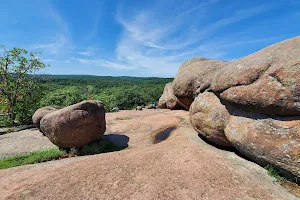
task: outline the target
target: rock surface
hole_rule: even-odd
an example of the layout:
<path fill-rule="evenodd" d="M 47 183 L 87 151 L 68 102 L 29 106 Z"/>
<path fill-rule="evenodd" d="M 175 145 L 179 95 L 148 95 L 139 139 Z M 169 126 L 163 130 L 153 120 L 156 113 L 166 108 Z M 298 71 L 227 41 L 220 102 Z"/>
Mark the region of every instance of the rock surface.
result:
<path fill-rule="evenodd" d="M 246 108 L 253 110 L 259 113 L 281 115 L 300 115 L 300 36 L 277 43 L 250 55 L 234 61 L 230 62 L 220 70 L 217 73 L 212 84 L 212 88 L 214 92 L 222 92 L 221 98 L 234 103 L 239 104 Z"/>
<path fill-rule="evenodd" d="M 230 62 L 216 61 L 198 58 L 194 58 L 187 61 L 181 66 L 173 82 L 174 95 L 188 108 L 191 104 L 190 111 L 190 121 L 199 134 L 215 144 L 226 146 L 232 145 L 245 155 L 261 164 L 269 163 L 297 177 L 300 177 L 300 142 L 299 144 L 300 121 L 296 118 L 300 116 L 300 36 L 299 36 L 272 45 L 252 54 Z M 234 116 L 240 110 L 244 113 L 243 116 Z M 226 133 L 224 136 L 224 128 Z"/>
<path fill-rule="evenodd" d="M 255 164 L 240 157 L 233 152 L 221 150 L 205 143 L 198 137 L 196 132 L 190 124 L 188 112 L 184 111 L 152 110 L 146 110 L 142 112 L 134 111 L 123 111 L 107 114 L 107 125 L 108 129 L 106 135 L 113 135 L 117 137 L 127 136 L 129 148 L 122 151 L 89 156 L 71 158 L 39 164 L 29 165 L 8 169 L 0 170 L 0 191 L 2 199 L 145 199 L 149 200 L 160 199 L 223 199 L 227 200 L 238 199 L 292 200 L 297 198 L 277 183 L 268 175 L 266 170 Z M 153 144 L 153 136 L 168 127 L 174 126 L 178 127 L 171 134 L 169 138 L 157 144 Z M 133 118 L 130 120 L 115 120 L 124 117 Z"/>
<path fill-rule="evenodd" d="M 230 142 L 227 139 L 224 133 L 224 130 L 228 122 L 230 115 L 226 108 L 220 101 L 218 97 L 214 93 L 208 92 L 204 92 L 206 93 L 199 94 L 195 99 L 190 108 L 190 119 L 191 123 L 197 132 L 201 135 L 206 138 L 210 141 L 216 144 L 224 146 L 231 146 Z"/>
<path fill-rule="evenodd" d="M 31 152 L 56 147 L 49 140 L 48 138 L 43 136 L 42 133 L 37 130 L 38 129 L 32 128 L 34 129 L 30 129 L 22 130 L 17 132 L 13 132 L 2 135 L 0 135 L 0 159 L 13 156 L 16 155 L 25 154 Z"/>
<path fill-rule="evenodd" d="M 161 108 L 167 108 L 172 110 L 178 108 L 180 108 L 180 105 L 178 104 L 178 100 L 176 96 L 174 94 L 173 90 L 172 83 L 167 83 L 165 86 L 163 93 L 159 100 L 158 107 Z"/>
<path fill-rule="evenodd" d="M 184 63 L 180 68 L 178 72 L 173 81 L 173 89 L 175 95 L 184 106 L 188 109 L 193 101 L 197 94 L 206 90 L 209 90 L 212 80 L 216 72 L 222 68 L 227 62 L 213 60 L 197 59 L 194 58 Z"/>
<path fill-rule="evenodd" d="M 137 105 L 136 110 L 141 110 L 139 111 L 143 110 L 143 107 L 142 106 L 138 106 Z"/>
<path fill-rule="evenodd" d="M 42 131 L 49 139 L 52 143 L 62 148 L 70 148 L 74 147 L 78 148 L 101 138 L 104 133 L 106 129 L 105 115 L 105 111 L 102 102 L 94 101 L 84 101 L 79 103 L 69 106 L 46 115 L 41 119 L 40 126 Z"/>
<path fill-rule="evenodd" d="M 32 121 L 34 125 L 35 124 L 37 128 L 41 131 L 40 126 L 40 122 L 42 118 L 46 115 L 51 113 L 60 109 L 60 107 L 56 106 L 48 106 L 40 108 L 37 110 L 36 111 L 32 117 Z"/>
<path fill-rule="evenodd" d="M 300 177 L 300 117 L 271 117 L 264 115 L 247 112 L 235 109 L 232 114 L 225 130 L 225 133 L 228 139 L 234 147 L 246 156 L 263 165 L 271 164 L 284 170 L 283 173 L 290 173 L 295 176 Z"/>

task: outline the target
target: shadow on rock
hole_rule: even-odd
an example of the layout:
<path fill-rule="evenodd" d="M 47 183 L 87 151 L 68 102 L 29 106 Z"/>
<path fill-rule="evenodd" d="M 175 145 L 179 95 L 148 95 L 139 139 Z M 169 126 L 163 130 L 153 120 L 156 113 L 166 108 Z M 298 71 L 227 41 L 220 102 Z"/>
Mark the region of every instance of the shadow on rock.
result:
<path fill-rule="evenodd" d="M 114 144 L 115 146 L 127 148 L 128 147 L 128 143 L 130 138 L 128 136 L 120 134 L 107 134 L 102 137 L 102 139 L 107 140 Z"/>
<path fill-rule="evenodd" d="M 251 162 L 255 162 L 255 161 L 247 157 L 241 153 L 236 149 L 233 147 L 227 147 L 220 145 L 214 143 L 210 141 L 206 138 L 200 134 L 197 135 L 206 143 L 212 146 L 213 146 L 218 149 L 231 152 L 235 153 L 237 155 L 242 158 Z"/>

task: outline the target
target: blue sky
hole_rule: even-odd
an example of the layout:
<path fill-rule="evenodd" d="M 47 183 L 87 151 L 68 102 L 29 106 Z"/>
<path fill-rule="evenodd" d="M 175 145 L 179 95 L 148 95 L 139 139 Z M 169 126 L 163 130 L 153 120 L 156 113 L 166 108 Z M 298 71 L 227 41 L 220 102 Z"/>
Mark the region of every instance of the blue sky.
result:
<path fill-rule="evenodd" d="M 40 72 L 50 74 L 86 74 L 93 75 L 174 77 L 181 64 L 186 60 L 195 56 L 202 56 L 210 59 L 231 60 L 247 55 L 274 43 L 300 35 L 300 0 L 294 0 L 194 0 L 160 0 L 156 1 L 126 0 L 12 0 L 1 0 L 0 13 L 0 43 L 8 48 L 21 47 L 33 51 L 41 52 L 43 61 L 51 66 Z"/>

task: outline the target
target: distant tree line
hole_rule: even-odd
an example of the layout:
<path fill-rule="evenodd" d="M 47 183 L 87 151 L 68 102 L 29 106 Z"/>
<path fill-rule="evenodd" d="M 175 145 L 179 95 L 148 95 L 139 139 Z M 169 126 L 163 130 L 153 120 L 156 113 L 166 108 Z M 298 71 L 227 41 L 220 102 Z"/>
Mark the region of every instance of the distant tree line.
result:
<path fill-rule="evenodd" d="M 132 109 L 139 105 L 147 105 L 159 100 L 164 88 L 165 83 L 173 81 L 169 78 L 159 78 L 151 77 L 147 78 L 133 77 L 88 76 L 82 75 L 34 75 L 35 71 L 46 66 L 42 63 L 36 53 L 30 53 L 23 49 L 15 48 L 11 50 L 7 51 L 2 47 L 3 52 L 0 58 L 0 126 L 8 126 L 14 123 L 21 124 L 27 124 L 31 123 L 31 117 L 35 111 L 40 107 L 52 105 L 64 106 L 68 106 L 84 100 L 99 100 L 103 102 L 107 112 L 111 112 L 114 107 L 119 107 L 119 109 Z"/>

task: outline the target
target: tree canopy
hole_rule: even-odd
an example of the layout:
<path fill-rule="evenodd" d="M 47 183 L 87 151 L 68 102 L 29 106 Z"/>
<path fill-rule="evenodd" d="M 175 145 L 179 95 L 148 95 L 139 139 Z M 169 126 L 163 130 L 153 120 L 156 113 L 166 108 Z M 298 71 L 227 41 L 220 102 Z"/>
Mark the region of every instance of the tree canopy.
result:
<path fill-rule="evenodd" d="M 27 50 L 19 48 L 14 48 L 10 50 L 6 50 L 3 46 L 1 46 L 0 65 L 0 93 L 2 104 L 6 104 L 6 110 L 9 115 L 12 122 L 15 120 L 17 104 L 23 102 L 23 103 L 28 102 L 28 98 L 32 100 L 32 95 L 34 94 L 34 90 L 35 86 L 32 79 L 32 74 L 36 71 L 40 69 L 45 67 L 45 64 L 40 61 L 39 53 L 29 52 Z"/>

